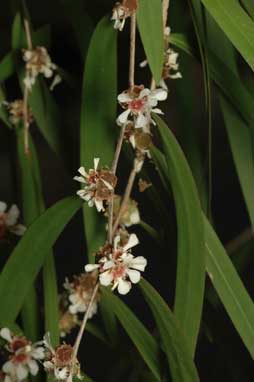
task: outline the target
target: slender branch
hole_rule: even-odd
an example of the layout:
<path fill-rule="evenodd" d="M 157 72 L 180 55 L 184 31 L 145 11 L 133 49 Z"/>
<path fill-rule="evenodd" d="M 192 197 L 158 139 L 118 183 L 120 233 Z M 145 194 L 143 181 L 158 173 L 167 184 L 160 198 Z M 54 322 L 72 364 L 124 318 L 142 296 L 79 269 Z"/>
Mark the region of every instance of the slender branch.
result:
<path fill-rule="evenodd" d="M 112 234 L 114 235 L 117 229 L 121 218 L 125 210 L 127 204 L 129 200 L 134 183 L 137 172 L 135 167 L 134 166 L 130 174 L 128 182 L 123 199 L 118 215 L 114 223 L 113 230 Z"/>
<path fill-rule="evenodd" d="M 125 128 L 125 123 L 121 128 L 120 133 L 117 144 L 111 170 L 115 176 L 116 172 L 122 147 L 124 138 Z M 113 209 L 114 195 L 113 195 L 108 208 L 108 239 L 109 243 L 112 243 L 113 239 L 112 235 L 113 223 Z"/>
<path fill-rule="evenodd" d="M 130 36 L 130 53 L 129 76 L 129 86 L 132 90 L 135 84 L 135 65 L 136 43 L 136 11 L 131 15 Z M 115 153 L 114 159 L 112 165 L 112 171 L 114 175 L 116 172 L 122 147 L 124 138 L 125 126 L 123 125 L 120 132 Z M 114 215 L 113 206 L 113 202 L 114 194 L 109 204 L 108 213 L 108 242 L 112 243 L 114 231 L 113 226 L 113 213 Z"/>
<path fill-rule="evenodd" d="M 30 29 L 29 23 L 27 19 L 24 19 L 24 24 L 26 36 L 26 40 L 28 49 L 31 50 L 33 49 L 31 34 Z"/>
<path fill-rule="evenodd" d="M 170 0 L 163 0 L 162 6 L 163 20 L 163 26 L 164 30 L 167 24 L 168 14 L 169 4 Z"/>
<path fill-rule="evenodd" d="M 97 294 L 99 286 L 99 284 L 98 282 L 94 288 L 93 293 L 86 312 L 85 312 L 81 326 L 74 345 L 73 350 L 72 362 L 72 366 L 69 378 L 68 377 L 68 382 L 72 382 L 72 380 L 75 364 L 77 357 L 80 344 L 85 330 L 88 319 L 89 318 L 92 307 L 93 304 Z"/>
<path fill-rule="evenodd" d="M 134 12 L 131 17 L 130 36 L 130 57 L 129 76 L 129 84 L 130 88 L 133 88 L 135 84 L 135 63 L 136 43 L 136 12 Z"/>

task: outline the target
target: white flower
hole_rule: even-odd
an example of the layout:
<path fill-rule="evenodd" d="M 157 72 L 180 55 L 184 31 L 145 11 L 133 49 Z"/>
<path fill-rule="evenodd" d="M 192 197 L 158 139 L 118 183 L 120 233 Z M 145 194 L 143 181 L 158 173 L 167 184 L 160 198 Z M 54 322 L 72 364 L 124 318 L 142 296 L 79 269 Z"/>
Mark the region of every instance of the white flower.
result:
<path fill-rule="evenodd" d="M 66 281 L 64 285 L 65 289 L 69 292 L 69 302 L 70 300 L 69 312 L 73 315 L 86 312 L 90 303 L 97 280 L 97 272 L 93 272 L 95 273 L 82 274 L 78 276 L 75 276 L 73 282 Z M 98 296 L 95 298 L 89 313 L 89 319 L 93 317 L 93 315 L 97 313 L 97 306 Z"/>
<path fill-rule="evenodd" d="M 24 103 L 23 99 L 19 99 L 12 102 L 8 102 L 4 101 L 3 103 L 7 108 L 9 114 L 9 118 L 10 122 L 14 125 L 18 125 L 19 123 L 24 121 Z M 27 121 L 29 125 L 33 120 L 32 112 L 30 108 L 28 106 L 27 109 Z"/>
<path fill-rule="evenodd" d="M 137 8 L 137 0 L 122 0 L 122 3 L 117 2 L 114 7 L 112 16 L 111 20 L 115 21 L 114 22 L 114 28 L 120 31 L 122 31 L 124 27 L 126 18 L 130 17 L 136 10 Z"/>
<path fill-rule="evenodd" d="M 66 381 L 71 374 L 73 368 L 73 376 L 80 377 L 80 367 L 76 358 L 74 361 L 74 368 L 72 364 L 73 362 L 73 348 L 71 345 L 65 344 L 60 345 L 54 350 L 50 342 L 49 334 L 44 335 L 44 345 L 46 348 L 46 359 L 43 365 L 46 372 L 53 373 L 57 381 Z"/>
<path fill-rule="evenodd" d="M 127 244 L 121 247 L 120 242 L 120 236 L 116 236 L 114 240 L 114 246 L 110 254 L 101 258 L 98 264 L 90 264 L 86 265 L 85 270 L 88 272 L 98 269 L 100 274 L 99 279 L 101 285 L 106 286 L 112 285 L 112 290 L 117 288 L 118 292 L 123 295 L 127 294 L 131 290 L 132 283 L 137 284 L 140 280 L 141 276 L 140 272 L 145 270 L 148 261 L 142 256 L 135 257 L 131 254 L 130 250 L 139 243 L 137 236 L 135 234 L 131 234 L 127 243 Z"/>
<path fill-rule="evenodd" d="M 33 344 L 24 337 L 15 335 L 7 328 L 3 328 L 0 332 L 0 336 L 7 341 L 6 349 L 9 353 L 9 360 L 3 364 L 2 370 L 5 375 L 5 382 L 11 381 L 15 382 L 18 381 L 22 381 L 27 378 L 29 374 L 33 375 L 33 376 L 37 375 L 39 370 L 38 361 L 44 359 L 44 348 L 40 346 L 40 342 Z"/>
<path fill-rule="evenodd" d="M 6 236 L 7 232 L 10 232 L 16 235 L 21 236 L 23 235 L 26 229 L 27 228 L 23 225 L 17 223 L 20 213 L 19 209 L 16 205 L 12 205 L 8 212 L 7 209 L 7 204 L 4 202 L 0 201 L 0 239 L 4 238 Z"/>
<path fill-rule="evenodd" d="M 120 221 L 120 225 L 124 227 L 129 227 L 140 223 L 140 215 L 137 203 L 134 199 L 129 199 L 128 203 L 126 203 L 126 205 L 125 209 L 122 214 Z M 121 203 L 122 198 L 118 195 L 115 195 L 114 200 L 114 210 L 113 208 L 114 215 L 114 219 L 118 214 L 120 209 Z"/>
<path fill-rule="evenodd" d="M 23 58 L 26 64 L 26 77 L 24 78 L 24 82 L 27 88 L 30 90 L 34 84 L 38 75 L 41 74 L 46 78 L 51 78 L 58 67 L 52 62 L 50 57 L 45 47 L 37 47 L 32 50 L 27 49 L 23 51 Z M 59 83 L 59 75 L 56 76 L 58 77 L 54 79 L 53 82 L 54 84 L 55 82 Z"/>
<path fill-rule="evenodd" d="M 87 202 L 89 207 L 93 207 L 95 205 L 98 211 L 104 211 L 103 201 L 107 201 L 111 199 L 114 192 L 114 188 L 116 184 L 117 180 L 114 174 L 107 170 L 102 169 L 98 170 L 99 158 L 94 158 L 94 168 L 89 170 L 87 174 L 84 167 L 80 167 L 78 171 L 81 176 L 74 177 L 74 181 L 75 180 L 85 185 L 83 188 L 76 193 Z"/>
<path fill-rule="evenodd" d="M 142 86 L 135 86 L 134 88 L 129 90 L 125 91 L 118 96 L 118 100 L 122 107 L 126 109 L 123 113 L 118 116 L 117 123 L 121 125 L 127 124 L 130 116 L 134 118 L 134 128 L 143 128 L 143 131 L 148 132 L 150 124 L 155 122 L 152 120 L 151 113 L 163 114 L 161 110 L 156 107 L 159 101 L 166 100 L 168 94 L 165 89 L 156 89 L 152 91 L 149 89 Z"/>

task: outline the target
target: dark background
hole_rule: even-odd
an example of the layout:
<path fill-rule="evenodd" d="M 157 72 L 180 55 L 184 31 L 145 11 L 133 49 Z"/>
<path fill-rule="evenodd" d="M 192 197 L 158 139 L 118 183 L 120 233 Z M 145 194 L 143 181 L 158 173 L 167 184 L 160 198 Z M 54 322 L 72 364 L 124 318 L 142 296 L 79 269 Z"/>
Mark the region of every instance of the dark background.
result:
<path fill-rule="evenodd" d="M 51 24 L 51 45 L 49 49 L 53 61 L 73 76 L 75 87 L 70 87 L 64 83 L 57 88 L 54 93 L 62 115 L 62 138 L 65 143 L 61 162 L 56 158 L 34 125 L 32 131 L 39 154 L 45 199 L 48 207 L 65 196 L 75 194 L 76 186 L 72 179 L 79 165 L 79 122 L 81 85 L 84 63 L 79 51 L 76 36 L 64 5 L 65 1 L 57 0 L 31 0 L 27 3 L 34 29 L 45 24 Z M 208 281 L 203 319 L 197 353 L 196 360 L 202 381 L 252 381 L 254 376 L 253 363 Z M 215 227 L 222 242 L 226 244 L 250 225 L 235 170 L 225 129 L 216 98 L 216 89 L 212 87 L 213 95 L 213 119 L 212 214 Z M 167 121 L 180 142 L 188 157 L 188 137 L 198 139 L 204 178 L 207 182 L 208 168 L 208 142 L 207 119 L 205 112 L 201 66 L 181 53 L 180 58 L 180 66 L 184 81 L 171 81 L 169 98 L 163 105 Z M 139 226 L 133 228 L 140 238 L 143 247 L 136 252 L 146 256 L 149 261 L 146 276 L 172 307 L 174 294 L 176 253 L 176 228 L 173 202 L 169 203 L 152 163 L 148 163 L 146 168 L 158 190 L 160 196 L 167 206 L 167 221 L 161 224 L 161 211 L 155 210 L 156 203 L 152 205 L 146 193 L 140 194 L 134 188 L 134 196 L 139 203 L 142 219 L 164 234 L 167 239 L 161 249 Z M 121 341 L 117 348 L 108 348 L 89 334 L 86 335 L 81 351 L 81 360 L 86 372 L 97 381 L 139 381 L 136 371 L 146 369 L 126 334 L 121 329 Z M 55 255 L 59 280 L 59 291 L 66 276 L 81 273 L 86 260 L 86 246 L 83 234 L 82 217 L 79 213 L 68 226 L 56 244 Z M 16 152 L 15 136 L 1 122 L 0 127 L 0 199 L 12 203 L 21 204 Z M 11 49 L 11 25 L 19 3 L 6 0 L 1 4 L 0 25 L 1 42 L 0 49 L 1 58 Z M 169 23 L 174 32 L 187 32 L 196 44 L 188 8 L 185 1 L 173 2 L 170 10 Z M 251 243 L 244 246 L 244 252 L 234 254 L 233 259 L 249 291 L 253 297 L 253 251 Z M 80 1 L 85 25 L 89 16 L 94 26 L 100 18 L 111 11 L 114 1 Z M 119 93 L 127 87 L 128 65 L 128 26 L 119 36 Z M 127 301 L 137 314 L 149 327 L 153 332 L 153 322 L 138 290 L 134 288 Z M 12 78 L 4 84 L 9 100 L 20 97 L 16 79 Z M 137 68 L 137 82 L 148 84 L 149 72 Z M 128 172 L 129 166 L 122 156 L 119 174 Z M 5 260 L 12 247 L 13 243 L 4 246 L 1 263 Z M 184 90 L 188 80 L 195 96 L 192 100 Z M 138 41 L 137 62 L 144 60 L 144 52 Z M 84 46 L 88 45 L 90 25 L 84 40 Z M 120 178 L 119 190 L 124 188 Z M 41 294 L 41 287 L 39 282 L 38 290 Z M 94 320 L 100 324 L 100 317 Z"/>

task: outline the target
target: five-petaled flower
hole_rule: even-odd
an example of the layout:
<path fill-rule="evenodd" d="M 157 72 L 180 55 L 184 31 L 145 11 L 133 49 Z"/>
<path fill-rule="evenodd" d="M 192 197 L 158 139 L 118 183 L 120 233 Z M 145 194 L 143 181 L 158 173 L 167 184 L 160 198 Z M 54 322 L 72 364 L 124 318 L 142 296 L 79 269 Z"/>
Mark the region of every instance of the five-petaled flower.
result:
<path fill-rule="evenodd" d="M 99 158 L 94 158 L 94 168 L 89 170 L 87 174 L 84 167 L 80 167 L 78 171 L 81 175 L 73 178 L 77 181 L 84 184 L 84 187 L 76 193 L 81 197 L 81 198 L 88 202 L 88 206 L 92 207 L 95 205 L 98 211 L 105 211 L 104 207 L 103 202 L 110 201 L 112 198 L 117 181 L 116 177 L 113 173 L 106 169 L 98 169 Z"/>
<path fill-rule="evenodd" d="M 14 125 L 18 125 L 19 123 L 24 121 L 24 101 L 21 99 L 19 99 L 12 102 L 8 102 L 4 101 L 3 103 L 7 108 L 9 114 L 9 118 L 10 122 Z M 30 125 L 33 120 L 32 112 L 30 108 L 28 106 L 27 109 L 27 123 Z"/>
<path fill-rule="evenodd" d="M 118 31 L 122 31 L 124 27 L 126 18 L 130 17 L 137 9 L 138 4 L 138 0 L 122 0 L 122 2 L 121 3 L 117 2 L 114 7 L 112 16 L 111 20 L 114 20 L 114 28 L 120 30 Z"/>
<path fill-rule="evenodd" d="M 57 68 L 57 67 L 51 60 L 46 48 L 38 46 L 34 49 L 30 50 L 28 49 L 24 49 L 23 54 L 23 58 L 26 64 L 26 75 L 24 79 L 24 83 L 30 91 L 35 82 L 37 77 L 40 73 L 46 78 L 52 78 L 53 75 Z M 51 88 L 62 80 L 59 75 L 56 75 L 52 83 Z"/>
<path fill-rule="evenodd" d="M 155 124 L 156 123 L 152 120 L 151 113 L 163 114 L 161 110 L 157 107 L 158 101 L 162 101 L 166 99 L 168 94 L 166 90 L 160 88 L 153 90 L 146 88 L 142 85 L 138 86 L 137 85 L 123 92 L 118 96 L 118 100 L 123 109 L 127 109 L 122 113 L 120 114 L 117 120 L 117 124 L 121 125 L 125 124 L 129 122 L 129 116 L 133 117 L 134 128 L 142 128 L 145 132 L 149 132 L 149 128 L 151 123 Z"/>
<path fill-rule="evenodd" d="M 20 213 L 19 209 L 16 205 L 12 205 L 10 209 L 7 212 L 7 204 L 4 202 L 0 201 L 0 239 L 1 239 L 5 238 L 8 233 L 9 232 L 19 236 L 23 235 L 26 229 L 25 225 L 20 224 L 16 224 L 19 217 Z"/>
<path fill-rule="evenodd" d="M 67 344 L 63 344 L 54 349 L 51 344 L 49 334 L 44 335 L 44 345 L 46 349 L 45 361 L 43 364 L 45 371 L 53 374 L 57 381 L 66 381 L 70 376 L 73 372 L 73 376 L 80 377 L 80 367 L 79 363 L 77 359 L 73 360 L 73 356 L 74 350 L 72 346 Z"/>
<path fill-rule="evenodd" d="M 70 300 L 69 312 L 72 314 L 82 313 L 86 312 L 90 303 L 93 293 L 97 280 L 97 271 L 90 273 L 83 273 L 78 276 L 74 276 L 72 283 L 67 279 L 64 286 L 69 293 L 69 302 Z M 88 318 L 92 318 L 93 315 L 97 313 L 97 308 L 98 294 L 93 302 L 91 309 L 90 309 Z"/>
<path fill-rule="evenodd" d="M 90 272 L 99 269 L 99 280 L 101 285 L 106 286 L 112 285 L 112 290 L 117 288 L 119 293 L 123 295 L 127 294 L 131 290 L 132 283 L 137 284 L 140 280 L 141 276 L 140 272 L 145 270 L 148 261 L 142 256 L 134 257 L 131 253 L 131 249 L 139 243 L 137 236 L 135 234 L 131 234 L 127 243 L 127 244 L 122 247 L 120 241 L 121 240 L 120 236 L 116 236 L 114 240 L 114 246 L 103 256 L 99 260 L 98 264 L 87 264 L 85 267 L 86 272 Z"/>
<path fill-rule="evenodd" d="M 44 349 L 41 345 L 41 342 L 35 343 L 33 344 L 24 337 L 12 334 L 8 328 L 4 328 L 0 330 L 0 335 L 6 342 L 5 348 L 7 351 L 9 356 L 8 361 L 4 363 L 2 367 L 2 371 L 4 374 L 4 382 L 17 382 L 25 380 L 30 373 L 33 376 L 37 375 L 39 370 L 38 361 L 44 360 Z"/>

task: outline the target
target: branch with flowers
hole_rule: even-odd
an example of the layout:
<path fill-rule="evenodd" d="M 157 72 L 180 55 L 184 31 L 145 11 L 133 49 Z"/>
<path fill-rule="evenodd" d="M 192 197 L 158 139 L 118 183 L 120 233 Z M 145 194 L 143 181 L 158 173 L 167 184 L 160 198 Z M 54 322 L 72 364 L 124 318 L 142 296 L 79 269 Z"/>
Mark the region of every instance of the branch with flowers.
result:
<path fill-rule="evenodd" d="M 243 104 L 237 94 L 249 100 L 245 85 L 232 94 L 232 86 L 224 87 L 224 79 L 219 74 L 218 61 L 205 45 L 211 31 L 203 37 L 205 13 L 197 13 L 197 6 L 190 0 L 183 16 L 185 26 L 191 15 L 200 53 L 193 44 L 192 40 L 179 33 L 173 33 L 168 25 L 169 14 L 175 15 L 182 8 L 169 0 L 122 0 L 115 3 L 111 15 L 104 16 L 94 29 L 93 24 L 104 11 L 104 5 L 93 14 L 94 3 L 65 0 L 58 11 L 59 20 L 48 27 L 34 21 L 39 28 L 34 30 L 32 23 L 34 10 L 24 3 L 12 7 L 18 10 L 12 26 L 12 50 L 0 64 L 0 79 L 4 79 L 4 86 L 0 83 L 0 119 L 7 126 L 9 173 L 6 185 L 11 182 L 14 190 L 9 201 L 0 201 L 0 260 L 2 269 L 0 275 L 0 382 L 57 381 L 70 382 L 119 381 L 196 382 L 200 380 L 194 358 L 198 346 L 202 346 L 200 339 L 212 338 L 214 327 L 209 321 L 202 327 L 204 295 L 215 310 L 219 303 L 213 293 L 213 286 L 248 351 L 252 355 L 254 307 L 248 293 L 204 212 L 206 195 L 205 179 L 200 180 L 203 167 L 189 124 L 189 112 L 193 106 L 194 88 L 183 98 L 183 85 L 188 84 L 191 69 L 187 74 L 185 56 L 180 71 L 176 46 L 201 61 L 205 72 L 204 79 L 213 80 L 218 86 L 222 102 L 237 102 L 239 109 Z M 171 114 L 171 123 L 178 125 L 182 118 L 186 123 L 183 141 L 179 144 L 182 132 L 169 129 L 162 118 L 166 111 Z M 81 167 L 77 165 L 77 110 L 81 105 L 80 145 Z M 79 209 L 83 209 L 84 237 L 78 219 L 71 220 Z M 66 187 L 73 196 L 51 203 L 65 192 Z M 81 245 L 86 248 L 86 262 L 77 255 Z M 58 39 L 59 24 L 65 27 L 63 42 Z M 175 105 L 167 111 L 162 102 L 168 100 Z M 252 118 L 247 106 L 245 118 L 245 124 Z M 84 76 L 81 88 L 80 68 L 84 63 Z M 210 97 L 210 83 L 205 83 L 205 93 Z M 61 55 L 61 48 L 68 53 L 67 63 Z M 117 77 L 120 77 L 121 92 L 116 91 Z M 205 290 L 206 270 L 211 282 Z M 236 83 L 234 74 L 230 72 L 231 83 Z M 121 64 L 118 76 L 116 56 Z M 158 292 L 148 281 L 150 277 Z M 246 178 L 239 177 L 246 186 Z M 95 375 L 95 380 L 84 373 Z M 225 113 L 227 123 L 229 106 Z M 231 135 L 230 144 L 236 143 Z M 78 102 L 82 90 L 82 102 Z"/>

